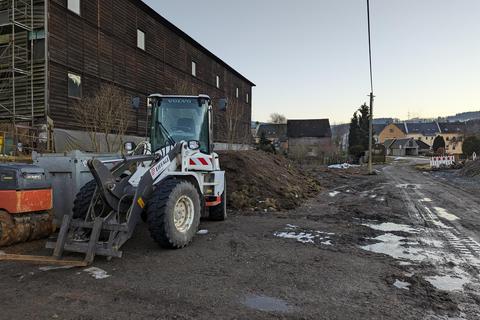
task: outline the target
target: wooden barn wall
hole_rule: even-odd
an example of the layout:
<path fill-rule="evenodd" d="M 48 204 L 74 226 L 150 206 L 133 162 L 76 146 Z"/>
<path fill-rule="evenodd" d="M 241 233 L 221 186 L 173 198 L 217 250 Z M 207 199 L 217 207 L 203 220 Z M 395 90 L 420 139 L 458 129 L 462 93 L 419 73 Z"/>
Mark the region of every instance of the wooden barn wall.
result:
<path fill-rule="evenodd" d="M 131 114 L 129 134 L 144 135 L 146 124 L 146 96 L 151 93 L 174 94 L 208 94 L 214 99 L 227 97 L 238 111 L 234 112 L 239 122 L 238 127 L 244 128 L 246 136 L 250 131 L 251 111 L 251 85 L 158 21 L 137 5 L 139 0 L 97 0 L 81 1 L 81 17 L 66 8 L 67 0 L 49 0 L 49 76 L 50 94 L 49 113 L 56 127 L 70 129 L 82 129 L 71 115 L 77 101 L 67 97 L 67 75 L 69 71 L 82 75 L 83 97 L 93 95 L 102 83 L 113 83 L 130 95 L 142 98 L 140 110 Z M 226 142 L 227 136 L 226 113 L 215 110 L 215 141 Z M 137 48 L 137 28 L 146 33 L 146 51 Z M 197 78 L 191 75 L 191 60 L 197 62 Z M 221 89 L 216 88 L 216 74 L 221 78 Z M 238 86 L 240 93 L 239 99 L 234 96 Z M 245 101 L 247 93 L 250 98 L 249 104 Z"/>

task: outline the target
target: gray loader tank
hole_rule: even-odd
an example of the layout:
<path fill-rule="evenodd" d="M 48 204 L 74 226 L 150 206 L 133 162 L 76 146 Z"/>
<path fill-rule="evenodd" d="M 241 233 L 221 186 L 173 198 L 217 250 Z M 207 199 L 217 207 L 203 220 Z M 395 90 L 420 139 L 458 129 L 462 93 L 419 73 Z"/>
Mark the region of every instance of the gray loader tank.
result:
<path fill-rule="evenodd" d="M 117 159 L 121 159 L 121 155 L 109 153 L 86 153 L 79 151 L 73 151 L 68 153 L 45 154 L 33 153 L 32 157 L 33 163 L 46 171 L 47 177 L 51 182 L 53 189 L 53 197 L 55 220 L 57 223 L 61 222 L 64 215 L 71 213 L 75 197 L 79 190 L 88 182 L 94 179 L 86 164 L 89 159 L 98 159 L 102 161 Z"/>

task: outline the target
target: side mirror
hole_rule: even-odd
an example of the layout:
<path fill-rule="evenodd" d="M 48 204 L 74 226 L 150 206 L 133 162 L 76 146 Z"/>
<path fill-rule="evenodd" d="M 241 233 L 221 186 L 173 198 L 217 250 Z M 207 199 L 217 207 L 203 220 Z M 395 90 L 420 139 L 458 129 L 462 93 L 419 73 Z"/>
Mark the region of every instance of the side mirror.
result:
<path fill-rule="evenodd" d="M 124 145 L 124 150 L 127 152 L 133 152 L 136 148 L 136 144 L 133 142 L 125 142 Z"/>
<path fill-rule="evenodd" d="M 220 112 L 221 111 L 226 111 L 228 106 L 228 99 L 224 98 L 225 99 L 219 99 L 218 104 Z"/>
<path fill-rule="evenodd" d="M 200 142 L 196 140 L 192 140 L 188 141 L 188 148 L 191 150 L 196 150 L 200 149 Z"/>

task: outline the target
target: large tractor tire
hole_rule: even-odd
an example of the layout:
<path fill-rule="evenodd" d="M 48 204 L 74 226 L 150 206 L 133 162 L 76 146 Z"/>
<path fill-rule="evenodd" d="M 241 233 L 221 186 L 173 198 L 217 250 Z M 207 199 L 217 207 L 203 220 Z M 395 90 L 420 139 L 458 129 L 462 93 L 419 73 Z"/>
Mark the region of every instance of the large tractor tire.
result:
<path fill-rule="evenodd" d="M 85 220 L 89 207 L 97 185 L 95 180 L 92 180 L 84 185 L 77 194 L 74 201 L 74 205 L 72 210 L 74 219 L 78 219 Z"/>
<path fill-rule="evenodd" d="M 222 221 L 226 220 L 227 216 L 227 192 L 226 183 L 225 185 L 224 192 L 222 193 L 221 198 L 221 204 L 209 208 L 209 214 L 208 219 L 212 221 Z"/>
<path fill-rule="evenodd" d="M 147 222 L 151 236 L 161 247 L 172 249 L 179 249 L 185 247 L 191 242 L 197 231 L 200 221 L 201 212 L 200 201 L 200 197 L 196 188 L 190 182 L 174 179 L 169 179 L 158 185 L 147 205 Z"/>

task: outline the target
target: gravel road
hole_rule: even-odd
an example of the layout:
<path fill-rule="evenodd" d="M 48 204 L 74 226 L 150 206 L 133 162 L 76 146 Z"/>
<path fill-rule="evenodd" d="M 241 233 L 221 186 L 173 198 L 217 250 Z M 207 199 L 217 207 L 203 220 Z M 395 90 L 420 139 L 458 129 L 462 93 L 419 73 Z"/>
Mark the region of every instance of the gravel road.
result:
<path fill-rule="evenodd" d="M 404 319 L 480 319 L 479 244 L 480 220 L 476 190 L 459 185 L 455 178 L 416 171 L 411 162 L 403 160 L 388 166 L 378 167 L 379 175 L 367 176 L 355 170 L 313 170 L 327 189 L 296 210 L 281 212 L 231 212 L 229 220 L 221 223 L 202 222 L 201 229 L 206 230 L 186 249 L 174 251 L 160 249 L 151 241 L 145 226 L 139 226 L 134 238 L 125 245 L 124 258 L 110 261 L 97 257 L 93 269 L 41 269 L 37 266 L 0 263 L 0 319 Z M 49 254 L 40 241 L 3 249 L 7 252 Z"/>

